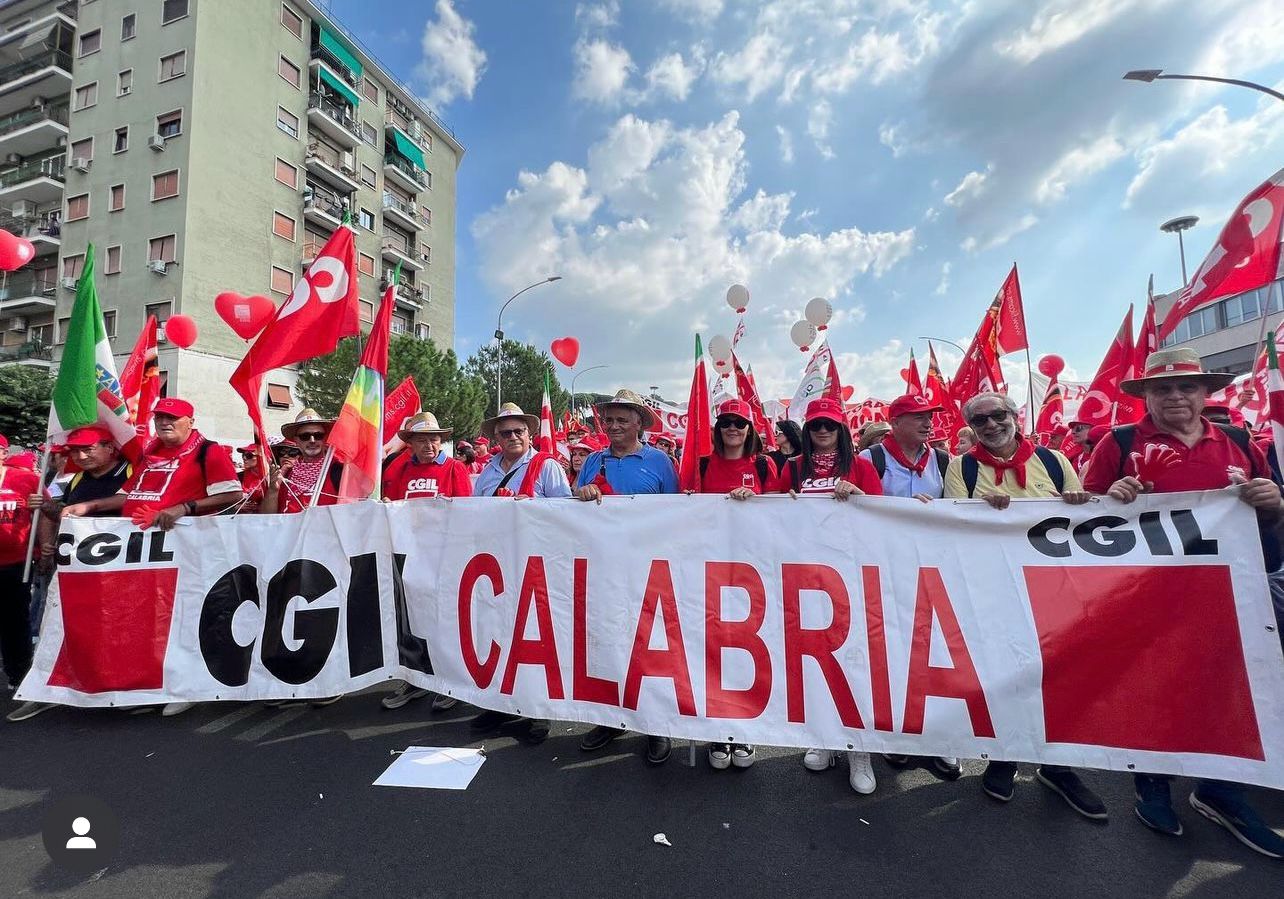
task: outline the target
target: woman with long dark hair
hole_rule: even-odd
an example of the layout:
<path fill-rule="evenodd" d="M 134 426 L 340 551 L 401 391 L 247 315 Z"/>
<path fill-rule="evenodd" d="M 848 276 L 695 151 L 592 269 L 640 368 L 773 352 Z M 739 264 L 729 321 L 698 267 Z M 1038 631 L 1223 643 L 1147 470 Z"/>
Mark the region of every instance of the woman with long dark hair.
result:
<path fill-rule="evenodd" d="M 777 471 L 782 471 L 787 461 L 801 453 L 802 443 L 802 435 L 801 430 L 797 423 L 788 419 L 775 422 L 774 433 L 777 449 L 768 453 L 776 467 Z"/>

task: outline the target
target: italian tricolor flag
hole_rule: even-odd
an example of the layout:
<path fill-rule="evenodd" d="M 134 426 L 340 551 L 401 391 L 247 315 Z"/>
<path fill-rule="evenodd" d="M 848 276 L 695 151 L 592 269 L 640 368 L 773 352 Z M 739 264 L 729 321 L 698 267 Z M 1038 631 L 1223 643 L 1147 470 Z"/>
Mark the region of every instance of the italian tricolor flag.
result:
<path fill-rule="evenodd" d="M 343 406 L 327 440 L 336 460 L 344 464 L 337 499 L 339 503 L 381 498 L 381 480 L 384 441 L 382 437 L 385 383 L 387 372 L 391 317 L 400 270 L 399 266 L 385 292 Z"/>

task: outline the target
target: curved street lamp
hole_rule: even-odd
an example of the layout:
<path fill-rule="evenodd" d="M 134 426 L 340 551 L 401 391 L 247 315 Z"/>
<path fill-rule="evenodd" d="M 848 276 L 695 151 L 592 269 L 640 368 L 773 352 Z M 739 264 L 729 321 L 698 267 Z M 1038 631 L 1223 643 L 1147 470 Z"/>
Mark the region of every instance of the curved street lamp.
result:
<path fill-rule="evenodd" d="M 937 337 L 918 337 L 917 339 L 928 341 L 935 341 L 948 344 L 958 349 L 966 355 L 967 351 L 963 346 L 953 341 Z"/>
<path fill-rule="evenodd" d="M 1124 80 L 1132 80 L 1146 83 L 1150 83 L 1156 80 L 1193 80 L 1220 83 L 1249 88 L 1269 95 L 1284 102 L 1284 94 L 1264 85 L 1240 79 L 1232 79 L 1209 76 L 1178 74 L 1164 74 L 1162 69 L 1129 70 L 1123 77 Z"/>
<path fill-rule="evenodd" d="M 608 364 L 600 364 L 587 368 L 583 369 L 573 375 L 571 383 L 571 391 L 572 413 L 574 414 L 576 410 L 575 397 L 576 397 L 575 388 L 575 384 L 579 376 L 591 371 L 602 369 L 610 367 Z"/>
<path fill-rule="evenodd" d="M 531 284 L 515 293 L 501 306 L 497 319 L 497 326 L 494 333 L 497 355 L 496 361 L 497 399 L 496 413 L 498 416 L 502 406 L 502 385 L 503 343 L 504 335 L 502 328 L 502 316 L 508 305 L 520 295 L 538 286 L 563 279 L 561 275 L 553 275 Z"/>

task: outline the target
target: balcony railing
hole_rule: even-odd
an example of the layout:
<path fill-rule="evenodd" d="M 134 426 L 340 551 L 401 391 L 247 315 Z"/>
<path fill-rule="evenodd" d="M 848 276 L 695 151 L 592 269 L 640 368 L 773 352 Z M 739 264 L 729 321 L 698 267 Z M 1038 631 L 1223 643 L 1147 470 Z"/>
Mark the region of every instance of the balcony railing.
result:
<path fill-rule="evenodd" d="M 347 199 L 339 194 L 327 188 L 308 181 L 304 186 L 303 197 L 304 206 L 318 209 L 332 216 L 337 219 L 342 220 L 344 214 L 349 208 Z"/>
<path fill-rule="evenodd" d="M 422 303 L 424 296 L 423 290 L 404 280 L 404 272 L 403 279 L 398 285 L 397 290 L 397 294 L 416 303 Z M 380 292 L 386 291 L 389 285 L 389 280 L 386 274 L 380 282 L 379 288 Z"/>
<path fill-rule="evenodd" d="M 382 247 L 400 254 L 409 258 L 414 258 L 413 243 L 398 235 L 385 232 L 383 236 Z"/>
<path fill-rule="evenodd" d="M 57 66 L 70 73 L 72 69 L 72 58 L 70 54 L 60 50 L 51 50 L 2 68 L 0 68 L 0 84 L 5 84 L 51 66 Z"/>
<path fill-rule="evenodd" d="M 7 362 L 29 359 L 52 361 L 53 355 L 53 347 L 41 341 L 34 340 L 18 345 L 7 347 L 0 347 L 0 360 Z"/>
<path fill-rule="evenodd" d="M 0 189 L 5 189 L 41 177 L 48 177 L 61 182 L 65 180 L 64 173 L 66 160 L 64 154 L 39 160 L 35 160 L 24 163 L 15 168 L 0 174 Z"/>
<path fill-rule="evenodd" d="M 332 168 L 341 171 L 348 172 L 348 167 L 343 159 L 345 155 L 352 155 L 336 149 L 325 143 L 318 140 L 311 140 L 307 146 L 307 156 L 316 157 Z"/>
<path fill-rule="evenodd" d="M 48 121 L 64 125 L 68 124 L 68 116 L 69 108 L 67 104 L 57 106 L 25 109 L 7 116 L 0 118 L 0 136 L 14 132 L 40 122 Z"/>
<path fill-rule="evenodd" d="M 324 62 L 347 82 L 354 87 L 358 87 L 359 79 L 355 73 L 350 70 L 345 63 L 336 56 L 327 48 L 318 43 L 311 48 L 311 58 L 320 60 Z"/>
<path fill-rule="evenodd" d="M 387 153 L 384 160 L 385 166 L 392 166 L 409 177 L 413 181 L 420 186 L 426 188 L 428 184 L 426 174 L 412 163 L 395 153 Z"/>
<path fill-rule="evenodd" d="M 309 95 L 309 110 L 319 109 L 336 121 L 345 129 L 360 139 L 360 129 L 351 106 L 347 103 L 312 91 Z"/>
<path fill-rule="evenodd" d="M 58 281 L 56 268 L 39 270 L 21 271 L 9 275 L 0 282 L 0 301 L 36 296 L 55 297 L 57 290 Z"/>
<path fill-rule="evenodd" d="M 394 209 L 417 221 L 422 222 L 422 218 L 419 213 L 416 204 L 404 201 L 397 197 L 386 192 L 383 196 L 383 210 Z"/>
<path fill-rule="evenodd" d="M 60 209 L 56 209 L 31 217 L 12 217 L 0 219 L 0 229 L 27 239 L 34 239 L 38 237 L 60 238 L 61 234 Z"/>

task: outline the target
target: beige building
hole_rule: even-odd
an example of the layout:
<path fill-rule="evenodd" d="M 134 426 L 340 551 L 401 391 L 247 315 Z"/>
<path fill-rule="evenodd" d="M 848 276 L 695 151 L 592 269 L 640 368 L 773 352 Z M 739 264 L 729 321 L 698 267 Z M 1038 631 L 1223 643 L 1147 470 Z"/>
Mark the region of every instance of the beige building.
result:
<path fill-rule="evenodd" d="M 149 312 L 161 319 L 180 312 L 196 320 L 200 336 L 190 351 L 162 343 L 159 358 L 169 392 L 197 402 L 199 425 L 209 434 L 234 440 L 250 436 L 244 406 L 227 383 L 246 346 L 214 312 L 214 296 L 224 291 L 264 295 L 280 303 L 348 211 L 356 238 L 363 322 L 370 322 L 385 279 L 400 262 L 403 274 L 392 328 L 450 348 L 454 340 L 455 177 L 464 150 L 448 129 L 339 25 L 311 2 L 270 0 L 90 0 L 58 6 L 15 0 L 0 7 L 0 25 L 44 8 L 56 28 L 34 21 L 22 32 L 0 31 L 0 153 L 15 172 L 0 171 L 0 206 L 11 211 L 15 200 L 48 251 L 30 267 L 30 295 L 0 305 L 0 324 L 8 346 L 54 343 L 54 360 L 89 242 L 95 244 L 98 291 L 119 360 L 124 360 Z M 292 418 L 300 407 L 293 395 L 294 372 L 282 371 L 267 379 L 266 418 L 271 426 Z M 42 107 L 35 106 L 35 88 L 16 88 L 18 75 L 38 59 L 51 61 Z M 40 137 L 21 144 L 3 123 L 22 111 Z M 3 76 L 9 43 L 16 43 L 12 76 Z M 25 332 L 12 327 L 14 315 L 26 316 Z"/>
<path fill-rule="evenodd" d="M 1267 286 L 1223 299 L 1189 315 L 1163 343 L 1164 347 L 1180 346 L 1194 349 L 1200 356 L 1205 370 L 1241 374 L 1251 371 L 1265 327 L 1275 329 L 1284 319 L 1284 278 Z M 1161 323 L 1177 299 L 1177 291 L 1155 298 L 1156 317 Z"/>

